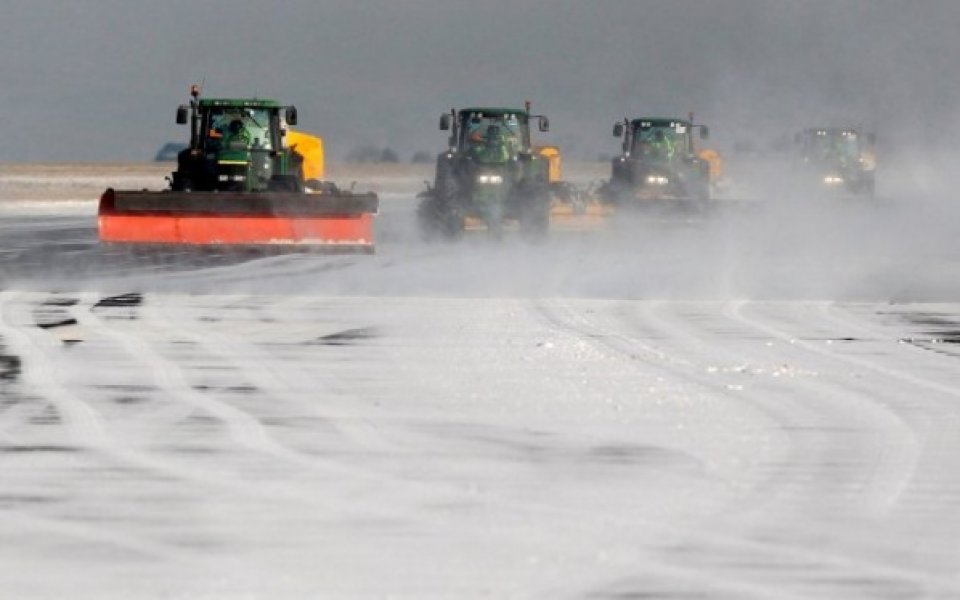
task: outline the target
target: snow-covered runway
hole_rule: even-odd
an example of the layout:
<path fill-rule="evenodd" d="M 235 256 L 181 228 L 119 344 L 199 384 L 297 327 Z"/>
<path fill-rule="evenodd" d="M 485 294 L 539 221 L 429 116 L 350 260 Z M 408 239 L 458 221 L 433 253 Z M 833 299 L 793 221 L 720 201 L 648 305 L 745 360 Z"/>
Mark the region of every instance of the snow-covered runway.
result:
<path fill-rule="evenodd" d="M 769 233 L 744 243 L 744 225 L 660 227 L 608 246 L 577 236 L 538 247 L 469 240 L 455 246 L 419 244 L 411 233 L 409 196 L 403 191 L 381 216 L 382 244 L 376 257 L 297 255 L 191 257 L 113 253 L 97 248 L 89 214 L 6 214 L 0 323 L 0 596 L 6 598 L 960 598 L 960 297 L 943 281 L 956 271 L 956 258 L 930 237 L 916 252 L 936 273 L 914 269 L 894 247 L 863 236 L 852 249 L 818 222 L 777 232 L 792 242 L 809 226 L 836 262 L 819 263 L 811 250 L 774 251 Z M 702 261 L 691 260 L 707 247 L 720 249 Z"/>

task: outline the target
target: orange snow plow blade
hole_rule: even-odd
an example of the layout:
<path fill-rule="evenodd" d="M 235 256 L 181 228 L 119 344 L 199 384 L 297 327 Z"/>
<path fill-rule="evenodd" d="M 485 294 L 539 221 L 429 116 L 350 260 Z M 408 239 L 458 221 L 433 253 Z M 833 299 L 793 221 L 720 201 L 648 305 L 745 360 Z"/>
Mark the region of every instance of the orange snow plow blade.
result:
<path fill-rule="evenodd" d="M 102 242 L 208 245 L 273 245 L 292 244 L 371 253 L 374 249 L 373 216 L 378 210 L 378 197 L 374 194 L 353 194 L 345 191 L 335 195 L 279 192 L 243 193 L 218 192 L 122 191 L 109 189 L 101 196 L 98 213 L 99 236 Z"/>

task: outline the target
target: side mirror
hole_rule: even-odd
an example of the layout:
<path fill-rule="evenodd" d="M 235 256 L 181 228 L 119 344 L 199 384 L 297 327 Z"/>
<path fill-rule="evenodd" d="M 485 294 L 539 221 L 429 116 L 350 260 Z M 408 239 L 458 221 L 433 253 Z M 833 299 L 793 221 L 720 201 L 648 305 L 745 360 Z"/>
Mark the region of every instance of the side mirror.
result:
<path fill-rule="evenodd" d="M 540 132 L 549 132 L 549 119 L 545 116 L 540 116 L 538 120 L 538 127 Z"/>
<path fill-rule="evenodd" d="M 450 116 L 447 112 L 441 115 L 439 123 L 439 130 L 446 131 L 450 129 Z"/>
<path fill-rule="evenodd" d="M 287 124 L 293 126 L 297 125 L 298 117 L 297 109 L 293 106 L 289 106 L 286 110 L 285 117 Z"/>
<path fill-rule="evenodd" d="M 176 115 L 176 124 L 186 124 L 188 121 L 188 108 L 184 105 L 180 105 L 177 110 Z"/>
<path fill-rule="evenodd" d="M 705 140 L 709 138 L 709 128 L 705 126 L 701 126 L 700 129 L 700 139 L 701 139 Z"/>
<path fill-rule="evenodd" d="M 622 122 L 616 122 L 613 127 L 613 137 L 622 137 L 624 131 L 624 127 Z"/>

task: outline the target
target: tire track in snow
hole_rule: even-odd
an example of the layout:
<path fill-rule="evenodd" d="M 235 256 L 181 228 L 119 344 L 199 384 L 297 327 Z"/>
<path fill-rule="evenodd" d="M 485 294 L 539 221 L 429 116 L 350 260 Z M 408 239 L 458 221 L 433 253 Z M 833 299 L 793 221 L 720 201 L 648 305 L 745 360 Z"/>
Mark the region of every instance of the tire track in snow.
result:
<path fill-rule="evenodd" d="M 161 331 L 165 337 L 172 332 L 188 335 L 213 352 L 212 357 L 230 360 L 237 356 L 237 351 L 228 340 L 215 341 L 203 340 L 204 335 L 187 331 L 179 318 L 165 316 L 165 311 L 152 308 L 149 301 L 140 307 L 141 318 L 137 325 L 138 335 L 123 331 L 123 321 L 111 326 L 90 311 L 75 306 L 76 316 L 81 325 L 100 335 L 113 339 L 133 357 L 144 362 L 153 374 L 156 386 L 169 393 L 170 397 L 218 420 L 226 429 L 231 440 L 239 447 L 287 466 L 295 467 L 313 475 L 338 476 L 349 489 L 340 493 L 351 498 L 350 504 L 338 503 L 335 499 L 319 496 L 308 486 L 301 486 L 297 478 L 289 475 L 277 481 L 258 482 L 256 493 L 303 502 L 316 506 L 325 506 L 333 512 L 390 519 L 415 516 L 402 500 L 408 499 L 412 506 L 424 499 L 413 492 L 428 488 L 459 497 L 465 492 L 453 486 L 428 484 L 387 476 L 382 471 L 335 462 L 327 458 L 297 451 L 279 442 L 257 416 L 195 388 L 182 365 L 166 357 L 147 338 L 148 330 Z M 237 371 L 245 374 L 261 370 L 263 365 L 242 356 Z M 226 476 L 218 469 L 218 473 L 209 472 L 214 480 L 249 487 L 243 478 Z M 381 502 L 385 478 L 389 478 L 392 503 Z M 96 297 L 87 295 L 83 304 L 91 307 L 96 301 Z M 266 363 L 276 359 L 265 356 Z"/>
<path fill-rule="evenodd" d="M 858 349 L 856 341 L 840 344 L 808 340 L 780 324 L 772 323 L 769 316 L 759 317 L 746 314 L 750 309 L 756 312 L 764 306 L 743 301 L 729 304 L 725 311 L 731 318 L 762 332 L 772 338 L 825 360 L 827 364 L 853 366 L 856 370 L 846 374 L 851 380 L 876 391 L 877 401 L 923 436 L 912 436 L 908 454 L 904 454 L 899 439 L 889 442 L 898 453 L 884 458 L 886 472 L 877 472 L 880 480 L 892 473 L 890 500 L 898 503 L 889 507 L 902 520 L 901 527 L 911 523 L 906 533 L 917 531 L 924 524 L 932 531 L 924 537 L 930 550 L 923 564 L 935 564 L 946 557 L 936 554 L 945 550 L 936 546 L 937 537 L 943 538 L 950 525 L 942 519 L 944 512 L 952 517 L 950 509 L 931 513 L 925 510 L 934 501 L 954 507 L 960 495 L 955 483 L 954 458 L 958 450 L 951 424 L 956 422 L 956 399 L 960 394 L 957 388 L 879 363 L 880 357 L 893 357 L 905 351 L 929 361 L 934 356 L 908 345 L 889 343 L 893 353 L 853 355 Z M 828 322 L 828 338 L 841 326 L 844 337 L 851 329 L 844 319 L 823 318 L 831 312 L 831 303 L 822 302 L 812 305 L 804 323 L 818 316 Z M 956 592 L 960 586 L 956 581 L 949 585 L 931 577 L 930 584 L 945 592 Z M 941 543 L 950 546 L 949 554 L 955 556 L 956 544 L 942 538 Z M 918 388 L 935 394 L 918 394 Z M 864 372 L 877 377 L 863 377 Z"/>
<path fill-rule="evenodd" d="M 103 424 L 98 414 L 87 404 L 79 400 L 58 382 L 57 371 L 48 355 L 61 349 L 60 341 L 36 328 L 31 317 L 26 314 L 20 314 L 20 306 L 24 294 L 0 290 L 0 333 L 10 346 L 21 358 L 20 379 L 25 387 L 39 392 L 41 397 L 53 404 L 64 418 L 68 434 L 80 445 L 93 449 L 102 449 L 110 446 Z"/>
<path fill-rule="evenodd" d="M 22 358 L 21 377 L 24 387 L 54 405 L 64 419 L 66 432 L 81 450 L 85 449 L 102 458 L 149 471 L 170 475 L 174 471 L 167 465 L 118 445 L 95 409 L 79 399 L 59 382 L 51 355 L 63 351 L 59 340 L 36 328 L 23 305 L 27 299 L 24 294 L 0 290 L 0 334 Z M 191 551 L 119 532 L 118 528 L 103 522 L 93 526 L 87 526 L 55 518 L 36 515 L 27 509 L 19 508 L 14 511 L 0 511 L 3 519 L 16 524 L 28 524 L 33 528 L 90 541 L 105 541 L 133 551 L 172 561 L 193 560 Z"/>
<path fill-rule="evenodd" d="M 82 302 L 71 308 L 71 312 L 88 335 L 109 339 L 125 350 L 132 359 L 141 361 L 148 367 L 158 389 L 171 394 L 171 399 L 187 406 L 191 410 L 206 413 L 222 422 L 235 442 L 242 447 L 298 465 L 310 464 L 309 459 L 292 452 L 276 443 L 254 417 L 227 404 L 213 399 L 192 387 L 179 365 L 165 358 L 142 338 L 149 328 L 149 320 L 139 319 L 136 334 L 121 331 L 127 321 L 120 321 L 112 325 L 94 314 L 92 309 L 100 299 L 99 295 L 81 294 Z M 182 479 L 210 487 L 241 491 L 246 495 L 262 496 L 268 498 L 280 497 L 315 504 L 319 502 L 316 497 L 285 493 L 266 484 L 251 487 L 248 479 L 228 475 L 221 469 L 193 468 L 179 462 L 150 458 L 163 466 L 165 471 Z"/>
<path fill-rule="evenodd" d="M 537 503 L 519 502 L 493 494 L 481 494 L 484 503 L 513 513 L 521 511 L 539 514 L 547 513 L 559 517 L 558 526 L 564 530 L 579 529 L 576 517 L 582 516 L 580 512 L 558 509 L 554 506 Z M 425 489 L 446 491 L 448 501 L 453 498 L 478 501 L 477 492 L 448 485 L 424 484 L 420 482 L 407 482 L 406 486 L 419 491 Z M 727 586 L 741 597 L 770 598 L 768 590 L 739 585 Z M 431 512 L 425 515 L 418 515 L 423 519 L 448 526 L 458 526 L 458 520 L 454 514 Z M 636 571 L 636 564 L 634 560 L 624 558 L 621 563 L 624 571 Z M 687 580 L 696 579 L 700 576 L 696 572 L 683 571 L 683 578 Z M 148 320 L 165 331 L 169 330 L 167 322 Z M 435 503 L 438 499 L 435 495 L 431 497 L 421 496 L 420 502 L 431 501 Z M 704 579 L 704 587 L 716 588 L 717 582 Z M 614 519 L 614 523 L 618 529 L 631 522 Z M 672 568 L 668 563 L 656 567 L 657 572 Z M 397 504 L 397 495 L 390 495 L 390 504 Z M 609 563 L 616 563 L 618 559 L 610 556 Z M 366 513 L 376 512 L 366 509 Z M 377 480 L 382 479 L 378 473 Z M 646 561 L 650 564 L 657 561 Z M 377 504 L 381 508 L 382 513 L 382 504 Z M 413 497 L 412 502 L 418 499 Z M 780 596 L 786 598 L 791 596 Z"/>
<path fill-rule="evenodd" d="M 554 535 L 589 535 L 590 526 L 583 526 L 583 513 L 540 502 L 518 501 L 489 490 L 482 492 L 467 492 L 451 485 L 420 482 L 405 482 L 407 486 L 420 490 L 435 490 L 448 492 L 448 497 L 476 501 L 482 498 L 483 504 L 490 508 L 506 511 L 510 514 L 527 513 L 538 516 L 551 515 L 555 518 Z M 665 573 L 672 573 L 679 579 L 690 582 L 698 582 L 703 589 L 722 590 L 737 598 L 752 598 L 768 600 L 773 597 L 789 600 L 800 597 L 787 594 L 777 594 L 772 596 L 768 587 L 739 582 L 719 582 L 697 569 L 693 570 L 648 556 L 641 559 L 634 555 L 622 556 L 611 554 L 604 557 L 605 566 L 616 565 L 623 573 L 645 571 L 652 576 L 661 576 Z M 213 349 L 227 352 L 238 351 L 243 357 L 247 355 L 247 345 L 234 345 L 233 340 L 210 335 L 208 327 L 201 336 L 211 343 Z M 645 525 L 603 514 L 601 521 L 616 528 L 647 531 Z M 431 512 L 430 520 L 451 527 L 461 526 L 455 517 Z M 284 307 L 290 307 L 284 313 L 295 312 L 300 300 L 288 298 L 281 300 Z M 370 441 L 368 437 L 361 433 L 358 442 L 362 443 Z M 584 550 L 583 560 L 591 559 L 589 550 Z M 277 359 L 260 355 L 268 361 Z M 395 502 L 397 498 L 391 494 L 391 502 Z M 339 409 L 336 416 L 343 416 Z M 275 389 L 272 385 L 266 389 Z M 259 359 L 252 362 L 259 364 Z M 638 567 L 638 562 L 644 565 Z"/>
<path fill-rule="evenodd" d="M 825 565 L 823 548 L 786 547 L 781 543 L 726 534 L 679 528 L 668 528 L 675 533 L 681 533 L 686 540 L 682 546 L 689 549 L 691 541 L 700 544 L 701 556 L 718 557 L 746 556 L 748 567 L 741 575 L 720 574 L 721 582 L 751 575 L 750 564 L 753 560 L 754 572 L 762 570 L 755 565 L 774 563 L 769 584 L 771 597 L 779 597 L 788 583 L 800 590 L 801 597 L 818 586 L 817 572 L 808 575 L 803 569 L 827 568 L 819 573 L 841 585 L 850 580 L 852 584 L 844 586 L 852 599 L 858 584 L 864 591 L 865 597 L 872 598 L 871 585 L 886 582 L 893 587 L 908 585 L 916 594 L 932 585 L 946 592 L 960 592 L 960 582 L 937 574 L 923 573 L 900 566 L 880 565 L 850 556 L 829 556 Z M 556 300 L 548 303 L 541 301 L 535 307 L 548 321 L 559 329 L 571 332 L 592 344 L 607 348 L 635 364 L 639 357 L 645 360 L 637 367 L 658 369 L 666 374 L 742 401 L 741 397 L 714 383 L 704 381 L 696 374 L 696 365 L 689 360 L 605 326 L 596 319 L 579 313 L 569 302 Z M 644 527 L 656 530 L 665 528 L 659 523 L 647 523 Z M 691 565 L 690 570 L 695 572 L 703 566 Z M 785 581 L 787 575 L 794 577 L 793 581 Z M 686 560 L 681 553 L 676 560 Z"/>
<path fill-rule="evenodd" d="M 84 326 L 113 339 L 127 350 L 129 354 L 145 364 L 154 377 L 157 387 L 168 392 L 171 397 L 215 418 L 225 426 L 231 439 L 239 446 L 296 466 L 312 466 L 313 460 L 278 443 L 256 417 L 229 404 L 213 398 L 208 394 L 197 390 L 189 380 L 182 365 L 166 357 L 141 335 L 134 335 L 123 331 L 118 327 L 109 327 L 90 310 L 79 311 L 78 320 Z M 146 331 L 147 325 L 161 329 L 166 329 L 164 321 L 155 322 L 145 319 L 146 323 L 139 323 L 140 334 Z M 86 304 L 93 304 L 88 296 Z M 145 314 L 145 309 L 141 309 L 141 314 Z"/>
<path fill-rule="evenodd" d="M 701 549 L 703 555 L 733 556 L 742 552 L 750 556 L 776 556 L 783 549 L 773 544 L 685 526 L 668 525 L 652 520 L 640 522 L 634 519 L 627 521 L 607 514 L 604 518 L 626 529 L 639 529 L 654 539 L 676 537 L 677 541 L 646 549 L 643 560 L 650 561 L 651 552 L 658 567 L 658 571 L 680 579 L 685 582 L 699 581 L 703 588 L 691 593 L 716 593 L 718 588 L 746 593 L 759 598 L 802 598 L 765 583 L 758 585 L 733 576 L 707 571 L 701 564 L 692 564 L 687 555 L 694 547 Z M 686 359 L 601 324 L 597 317 L 590 317 L 580 312 L 571 302 L 563 300 L 538 301 L 533 308 L 553 327 L 610 354 L 611 359 L 626 362 L 634 368 L 662 374 L 667 382 L 681 382 L 678 389 L 685 394 L 714 393 L 739 401 L 743 399 L 732 396 L 731 391 L 713 382 L 705 383 L 690 377 L 694 364 Z M 800 560 L 814 564 L 815 554 L 803 550 L 789 549 L 790 558 L 784 564 Z M 670 557 L 672 546 L 683 549 Z"/>
<path fill-rule="evenodd" d="M 789 382 L 787 391 L 800 390 L 806 407 L 800 416 L 793 410 L 785 412 L 784 426 L 789 426 L 792 415 L 802 418 L 791 430 L 791 437 L 801 434 L 791 462 L 810 465 L 815 471 L 797 473 L 797 484 L 811 496 L 808 501 L 821 506 L 824 502 L 821 489 L 809 487 L 825 480 L 840 509 L 859 497 L 865 501 L 852 502 L 852 518 L 877 517 L 888 512 L 911 482 L 920 453 L 915 433 L 896 409 L 876 400 L 878 389 L 855 382 L 833 381 L 825 378 L 820 364 L 816 364 L 813 371 L 799 370 L 800 376 L 790 376 L 796 369 L 781 374 L 770 369 L 761 369 L 755 377 L 764 377 L 772 382 Z M 645 304 L 644 323 L 665 333 L 665 339 L 704 355 L 710 360 L 734 361 L 745 368 L 771 361 L 769 347 L 753 343 L 748 351 L 732 348 L 727 339 L 710 344 L 707 340 L 717 328 L 697 327 L 699 321 L 678 318 L 676 303 Z M 846 545 L 838 549 L 822 548 L 823 554 L 841 560 L 857 550 L 863 540 L 853 531 L 845 531 L 808 521 L 798 524 L 796 542 L 809 545 L 812 536 L 822 540 L 834 539 Z M 907 570 L 904 565 L 891 565 L 888 560 L 856 558 L 858 562 L 871 568 L 894 569 L 891 573 L 896 575 Z M 881 537 L 874 540 L 872 552 L 885 546 L 889 553 L 895 553 L 899 540 Z M 909 440 L 909 444 L 898 444 L 894 453 L 882 446 L 877 450 L 863 445 L 874 439 L 873 447 L 888 439 Z M 915 569 L 913 580 L 923 580 L 929 572 Z M 799 356 L 799 363 L 807 363 L 811 357 L 805 352 Z M 835 470 L 842 468 L 843 480 L 836 480 Z M 824 453 L 824 445 L 832 443 L 837 446 Z M 858 465 L 854 472 L 847 474 L 849 464 Z M 851 441 L 856 442 L 861 449 L 847 447 Z M 776 402 L 789 397 L 777 394 Z M 789 521 L 776 529 L 790 528 Z M 784 358 L 791 363 L 795 362 L 788 353 Z M 868 424 L 870 429 L 859 426 L 860 422 Z M 853 423 L 847 432 L 845 423 Z M 783 362 L 779 353 L 776 362 Z M 857 454 L 863 455 L 862 461 L 857 459 Z"/>
<path fill-rule="evenodd" d="M 0 509 L 0 520 L 3 524 L 4 532 L 23 530 L 35 541 L 38 535 L 50 535 L 63 538 L 82 540 L 86 543 L 107 545 L 150 558 L 187 566 L 203 558 L 205 553 L 179 546 L 153 541 L 145 537 L 129 533 L 124 526 L 110 526 L 101 520 L 96 521 L 92 524 L 80 522 L 73 518 L 44 517 L 27 510 L 16 510 Z"/>
<path fill-rule="evenodd" d="M 740 598 L 771 598 L 770 589 L 739 582 L 718 582 L 714 578 L 702 575 L 699 571 L 676 566 L 668 562 L 663 562 L 651 557 L 644 557 L 644 561 L 652 572 L 659 573 L 674 571 L 685 581 L 700 581 L 704 589 L 725 589 Z M 485 504 L 512 512 L 522 511 L 540 515 L 547 514 L 552 515 L 558 519 L 556 523 L 560 529 L 576 531 L 582 527 L 579 522 L 583 515 L 581 512 L 557 507 L 551 504 L 517 501 L 489 491 L 480 494 Z M 625 528 L 647 530 L 649 524 L 638 524 L 632 521 L 604 515 L 600 520 L 619 529 Z M 637 572 L 636 557 L 621 557 L 610 556 L 605 560 L 610 564 L 619 563 L 624 572 Z M 450 485 L 450 497 L 458 497 L 474 501 L 478 500 L 476 492 L 468 492 Z M 432 521 L 452 525 L 456 525 L 456 519 L 448 515 L 432 513 L 427 517 Z M 147 319 L 167 332 L 179 321 L 174 317 L 171 323 L 159 318 Z M 416 489 L 440 489 L 447 486 L 440 486 L 433 484 L 426 485 L 421 482 L 406 482 L 406 485 Z M 229 340 L 208 340 L 214 349 L 223 350 L 222 342 L 231 347 Z M 787 594 L 779 594 L 774 597 L 787 599 L 797 597 Z M 284 303 L 288 305 L 295 301 L 285 298 Z M 193 334 L 196 336 L 207 337 L 205 332 Z M 397 502 L 396 496 L 391 496 L 391 503 Z M 245 348 L 239 347 L 241 354 L 246 354 Z M 157 317 L 157 311 L 153 309 L 152 316 Z M 250 358 L 244 358 L 243 362 L 249 362 Z M 598 518 L 595 514 L 590 517 Z"/>
<path fill-rule="evenodd" d="M 244 370 L 244 376 L 263 389 L 269 390 L 272 397 L 277 397 L 289 404 L 302 406 L 314 416 L 325 419 L 346 440 L 361 449 L 384 453 L 395 451 L 397 447 L 386 440 L 374 424 L 361 417 L 359 413 L 344 407 L 353 403 L 343 401 L 342 397 L 349 394 L 349 388 L 336 384 L 336 369 L 322 370 L 315 367 L 307 371 L 299 368 L 295 371 L 299 378 L 309 378 L 312 384 L 318 385 L 320 395 L 340 398 L 335 408 L 329 405 L 321 406 L 309 401 L 270 365 L 276 360 L 258 344 L 238 336 L 227 338 L 210 328 L 206 328 L 204 336 L 192 336 L 200 344 L 209 348 L 213 354 L 225 357 L 235 364 L 242 364 L 245 360 L 255 367 Z M 167 311 L 162 311 L 162 315 L 167 323 L 174 326 Z M 301 298 L 299 302 L 309 305 L 317 300 Z M 293 299 L 283 298 L 285 304 Z M 187 331 L 177 328 L 183 333 L 189 335 Z M 271 306 L 276 307 L 279 303 L 273 302 Z"/>
<path fill-rule="evenodd" d="M 342 406 L 332 413 L 328 412 L 314 402 L 310 402 L 271 366 L 278 360 L 242 336 L 226 337 L 207 324 L 194 322 L 186 323 L 162 307 L 152 305 L 145 308 L 143 315 L 152 323 L 183 338 L 189 339 L 204 349 L 216 360 L 221 360 L 231 365 L 243 380 L 251 384 L 268 398 L 271 403 L 278 401 L 292 407 L 299 407 L 308 411 L 314 416 L 326 419 L 329 425 L 342 435 L 345 440 L 360 447 L 381 452 L 389 452 L 395 448 L 385 441 L 370 423 L 348 424 L 348 420 L 357 419 L 356 415 L 346 413 Z M 281 444 L 269 432 L 258 416 L 247 413 L 250 419 L 256 421 L 264 436 L 270 436 L 287 457 L 293 457 L 300 466 L 328 469 L 355 476 L 362 476 L 362 469 L 342 465 L 317 455 L 302 452 Z M 313 370 L 310 374 L 311 384 L 319 387 L 313 391 L 322 395 L 331 389 L 331 384 Z M 378 480 L 386 475 L 382 471 L 365 475 Z"/>
<path fill-rule="evenodd" d="M 600 317 L 589 316 L 567 301 L 555 300 L 548 302 L 537 302 L 536 311 L 551 325 L 597 348 L 611 353 L 611 357 L 624 362 L 637 369 L 660 375 L 663 380 L 670 382 L 681 392 L 688 395 L 704 395 L 712 399 L 721 397 L 742 405 L 745 399 L 739 388 L 719 383 L 715 379 L 704 376 L 699 365 L 683 354 L 665 351 L 663 347 L 626 334 L 618 328 L 600 322 Z M 777 414 L 768 410 L 763 404 L 751 401 L 750 405 L 759 413 L 776 421 Z"/>
<path fill-rule="evenodd" d="M 894 336 L 881 325 L 869 321 L 862 315 L 856 313 L 849 309 L 843 309 L 835 303 L 824 303 L 819 305 L 820 315 L 834 326 L 846 332 L 853 330 L 861 337 L 882 342 L 886 341 L 896 344 L 897 351 L 921 359 L 926 363 L 937 365 L 938 371 L 952 373 L 956 373 L 958 369 L 958 356 L 945 354 L 917 344 L 902 341 L 904 336 Z M 945 384 L 960 393 L 960 382 L 956 385 Z M 917 361 L 909 361 L 915 365 Z M 896 362 L 902 365 L 902 360 Z"/>
<path fill-rule="evenodd" d="M 922 434 L 922 446 L 917 442 L 914 480 L 903 486 L 902 493 L 907 497 L 898 509 L 918 515 L 929 515 L 931 506 L 941 506 L 945 514 L 953 514 L 951 507 L 960 499 L 960 486 L 954 483 L 955 457 L 960 451 L 960 444 L 953 433 L 960 422 L 960 386 L 944 382 L 942 377 L 956 378 L 957 359 L 912 344 L 899 342 L 900 338 L 860 317 L 841 310 L 833 303 L 817 303 L 814 315 L 847 339 L 852 330 L 858 338 L 842 344 L 818 344 L 793 338 L 792 342 L 812 349 L 835 364 L 851 365 L 858 370 L 850 375 L 856 381 L 870 386 L 883 404 Z M 792 336 L 791 332 L 777 329 L 784 338 Z M 877 376 L 862 377 L 864 371 Z"/>
<path fill-rule="evenodd" d="M 342 491 L 343 501 L 332 500 L 312 489 L 303 489 L 231 476 L 218 469 L 198 469 L 153 453 L 124 446 L 98 412 L 89 404 L 81 400 L 60 382 L 51 357 L 63 353 L 63 342 L 36 326 L 30 314 L 29 298 L 24 294 L 3 291 L 0 295 L 0 336 L 23 358 L 22 379 L 29 392 L 51 402 L 64 413 L 66 430 L 80 447 L 110 461 L 169 477 L 172 488 L 183 492 L 182 483 L 191 483 L 197 491 L 185 490 L 201 502 L 214 502 L 227 491 L 234 498 L 252 498 L 276 509 L 277 502 L 288 509 L 310 515 L 326 508 L 328 514 L 350 519 L 380 519 L 386 524 L 410 516 L 450 523 L 450 519 L 438 514 L 414 514 L 406 507 L 383 501 L 381 495 L 371 499 L 355 497 L 354 490 Z M 208 550 L 174 542 L 168 543 L 153 541 L 157 537 L 148 532 L 141 536 L 127 531 L 126 527 L 98 519 L 92 524 L 74 517 L 69 520 L 45 516 L 18 506 L 16 510 L 0 509 L 0 519 L 9 530 L 26 530 L 35 532 L 38 542 L 55 545 L 54 535 L 113 545 L 166 562 L 178 561 L 193 564 L 207 556 Z M 229 421 L 238 440 L 268 454 L 316 469 L 317 463 L 275 448 L 255 423 L 251 425 L 247 416 L 233 412 L 229 407 L 195 398 L 189 405 L 200 410 L 212 409 L 214 414 Z M 143 359 L 146 346 L 127 333 L 120 333 L 89 311 L 100 299 L 99 295 L 83 294 L 81 303 L 71 308 L 87 342 L 114 341 L 135 358 Z M 148 363 L 161 380 L 173 385 L 172 391 L 180 391 L 178 376 L 169 377 L 164 371 L 172 366 L 147 349 Z M 366 479 L 380 481 L 371 475 Z"/>
<path fill-rule="evenodd" d="M 764 320 L 744 315 L 744 311 L 751 303 L 744 301 L 732 303 L 728 311 L 731 317 L 767 334 L 772 337 L 832 360 L 845 363 L 913 387 L 918 387 L 960 400 L 960 387 L 942 383 L 929 379 L 913 375 L 901 369 L 885 366 L 873 360 L 850 355 L 836 350 L 801 339 L 796 335 L 784 329 L 769 324 Z M 821 305 L 821 311 L 825 305 Z"/>
<path fill-rule="evenodd" d="M 777 365 L 770 366 L 772 348 L 764 345 L 762 350 L 732 350 L 729 341 L 721 340 L 697 351 L 697 345 L 705 343 L 705 336 L 696 332 L 689 320 L 679 320 L 676 315 L 676 303 L 648 304 L 643 316 L 646 326 L 664 332 L 666 340 L 679 340 L 676 344 L 709 357 L 706 364 L 715 371 L 722 371 L 710 361 L 735 362 L 734 371 L 746 374 L 749 378 L 746 385 L 778 383 L 773 390 L 782 389 L 789 394 L 777 394 L 773 403 L 762 395 L 757 399 L 780 413 L 778 419 L 790 432 L 791 438 L 803 447 L 793 450 L 793 456 L 815 468 L 825 468 L 816 464 L 816 455 L 824 453 L 820 443 L 829 443 L 846 424 L 868 422 L 871 428 L 851 425 L 847 434 L 837 440 L 841 445 L 849 442 L 853 433 L 874 435 L 878 439 L 914 440 L 905 448 L 901 449 L 900 456 L 881 465 L 876 464 L 862 475 L 871 481 L 856 484 L 853 488 L 865 491 L 870 503 L 864 506 L 870 513 L 882 513 L 891 506 L 909 481 L 919 454 L 914 432 L 898 413 L 889 406 L 876 401 L 877 390 L 858 382 L 832 381 L 826 379 L 820 365 L 814 365 L 811 370 L 796 367 L 793 363 L 808 363 L 810 356 L 800 356 L 796 361 L 788 355 L 781 360 L 778 355 Z M 850 447 L 835 448 L 822 457 L 825 462 L 834 461 L 842 455 L 847 462 L 853 459 Z M 846 486 L 843 482 L 835 482 L 842 497 Z M 795 389 L 804 392 L 802 401 L 796 399 Z M 789 410 L 782 410 L 784 400 L 792 405 Z M 729 318 L 725 306 L 721 311 L 723 318 Z M 826 471 L 824 479 L 833 480 L 832 475 Z M 819 440 L 806 439 L 815 434 Z M 746 325 L 740 321 L 734 320 L 740 326 Z M 816 490 L 817 498 L 822 491 Z"/>

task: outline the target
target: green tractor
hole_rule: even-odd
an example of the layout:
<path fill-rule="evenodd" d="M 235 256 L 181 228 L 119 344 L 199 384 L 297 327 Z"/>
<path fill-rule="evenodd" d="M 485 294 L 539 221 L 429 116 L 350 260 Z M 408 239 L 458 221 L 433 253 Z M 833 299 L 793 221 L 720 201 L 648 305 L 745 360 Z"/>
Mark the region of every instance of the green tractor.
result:
<path fill-rule="evenodd" d="M 175 191 L 222 191 L 245 192 L 276 191 L 302 191 L 302 183 L 297 173 L 296 155 L 283 146 L 282 118 L 290 125 L 297 125 L 297 112 L 295 106 L 284 107 L 272 100 L 248 99 L 199 99 L 197 91 L 193 89 L 191 107 L 179 106 L 177 113 L 177 124 L 185 124 L 190 121 L 190 146 L 178 154 L 178 168 L 172 175 L 171 188 Z"/>
<path fill-rule="evenodd" d="M 535 152 L 531 145 L 530 122 L 535 119 L 541 132 L 549 131 L 549 121 L 544 115 L 530 115 L 530 103 L 523 108 L 475 108 L 453 109 L 440 117 L 440 130 L 450 131 L 448 150 L 438 155 L 434 185 L 420 194 L 421 201 L 418 210 L 421 227 L 427 237 L 457 238 L 467 229 L 485 228 L 492 237 L 499 238 L 506 222 L 517 221 L 522 234 L 532 237 L 543 237 L 549 229 L 550 201 L 547 159 Z"/>
<path fill-rule="evenodd" d="M 377 195 L 338 189 L 332 182 L 323 181 L 322 139 L 285 128 L 297 122 L 297 110 L 272 100 L 252 99 L 199 99 L 199 86 L 192 86 L 190 106 L 182 105 L 177 109 L 177 123 L 190 123 L 190 146 L 178 153 L 176 171 L 171 174 L 169 190 L 133 190 L 107 189 L 101 197 L 98 212 L 99 239 L 108 243 L 250 245 L 289 245 L 334 248 L 339 251 L 373 252 L 373 217 L 380 209 Z"/>
<path fill-rule="evenodd" d="M 699 205 L 709 200 L 711 195 L 710 164 L 696 154 L 693 131 L 698 128 L 700 138 L 705 139 L 710 135 L 706 126 L 693 124 L 691 119 L 665 118 L 650 118 L 626 119 L 614 125 L 613 136 L 623 138 L 621 155 L 613 159 L 611 179 L 600 190 L 603 200 L 610 204 L 625 207 L 639 207 L 655 204 Z"/>
<path fill-rule="evenodd" d="M 807 184 L 815 190 L 825 191 L 841 195 L 846 194 L 857 196 L 872 197 L 875 192 L 875 137 L 873 133 L 864 133 L 853 127 L 806 128 L 795 136 L 795 141 L 799 148 L 802 171 Z"/>

